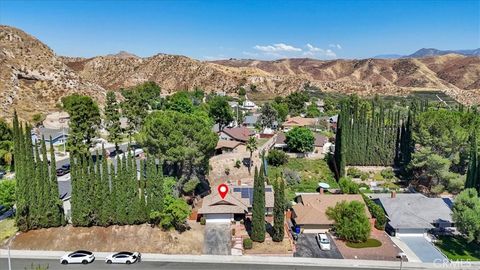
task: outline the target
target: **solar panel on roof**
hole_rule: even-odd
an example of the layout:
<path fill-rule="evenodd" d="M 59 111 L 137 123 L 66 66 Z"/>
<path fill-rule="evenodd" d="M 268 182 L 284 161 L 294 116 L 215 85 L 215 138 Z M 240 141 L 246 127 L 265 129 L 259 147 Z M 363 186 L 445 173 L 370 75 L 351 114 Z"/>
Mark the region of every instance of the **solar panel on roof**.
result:
<path fill-rule="evenodd" d="M 273 190 L 270 188 L 265 188 L 266 193 L 267 192 L 271 192 Z"/>
<path fill-rule="evenodd" d="M 241 190 L 241 188 L 234 188 L 233 191 L 236 192 L 240 192 Z"/>

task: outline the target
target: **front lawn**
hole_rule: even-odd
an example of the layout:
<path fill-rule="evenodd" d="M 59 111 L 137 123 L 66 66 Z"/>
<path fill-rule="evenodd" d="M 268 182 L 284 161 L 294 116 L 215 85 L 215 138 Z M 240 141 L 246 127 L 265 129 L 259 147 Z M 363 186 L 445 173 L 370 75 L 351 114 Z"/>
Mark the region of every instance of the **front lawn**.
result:
<path fill-rule="evenodd" d="M 322 159 L 290 158 L 287 164 L 278 167 L 270 166 L 268 168 L 270 181 L 274 179 L 276 175 L 280 175 L 285 169 L 289 169 L 298 173 L 300 177 L 299 183 L 286 185 L 286 195 L 288 200 L 293 200 L 295 196 L 295 192 L 316 192 L 318 188 L 318 183 L 323 182 L 328 183 L 331 188 L 339 188 L 338 184 L 335 179 L 326 162 Z"/>
<path fill-rule="evenodd" d="M 451 260 L 463 260 L 480 261 L 480 244 L 473 242 L 468 243 L 463 237 L 459 236 L 440 236 L 440 241 L 437 242 L 436 245 L 442 252 L 444 254 Z"/>
<path fill-rule="evenodd" d="M 347 242 L 346 245 L 351 248 L 365 248 L 380 247 L 382 244 L 379 240 L 371 238 L 370 237 L 367 241 L 359 243 Z"/>

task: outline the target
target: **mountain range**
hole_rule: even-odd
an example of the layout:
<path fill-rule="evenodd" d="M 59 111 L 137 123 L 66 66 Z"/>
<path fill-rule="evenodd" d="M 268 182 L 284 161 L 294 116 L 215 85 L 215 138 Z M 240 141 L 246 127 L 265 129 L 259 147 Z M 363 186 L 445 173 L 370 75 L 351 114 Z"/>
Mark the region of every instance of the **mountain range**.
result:
<path fill-rule="evenodd" d="M 440 50 L 433 48 L 423 48 L 409 55 L 391 54 L 378 55 L 373 58 L 380 59 L 387 59 L 410 58 L 420 58 L 438 56 L 450 54 L 456 54 L 466 56 L 480 56 L 480 48 L 468 50 Z"/>
<path fill-rule="evenodd" d="M 222 91 L 233 94 L 241 87 L 271 96 L 287 94 L 304 89 L 305 85 L 315 86 L 318 90 L 349 94 L 354 93 L 361 95 L 406 95 L 412 91 L 421 90 L 441 90 L 463 104 L 480 104 L 480 59 L 478 53 L 474 56 L 467 56 L 456 53 L 439 54 L 438 50 L 422 49 L 415 57 L 393 59 L 329 60 L 320 60 L 307 58 L 266 61 L 247 59 L 236 59 L 212 61 L 200 61 L 183 56 L 162 54 L 142 58 L 127 52 L 90 58 L 57 56 L 49 47 L 34 37 L 16 28 L 8 26 L 0 26 L 0 117 L 11 118 L 15 108 L 23 120 L 30 120 L 34 113 L 46 113 L 57 110 L 61 97 L 74 93 L 89 95 L 103 105 L 106 91 L 130 87 L 146 81 L 155 81 L 162 89 L 163 93 L 171 93 L 178 90 L 200 88 L 208 92 Z"/>

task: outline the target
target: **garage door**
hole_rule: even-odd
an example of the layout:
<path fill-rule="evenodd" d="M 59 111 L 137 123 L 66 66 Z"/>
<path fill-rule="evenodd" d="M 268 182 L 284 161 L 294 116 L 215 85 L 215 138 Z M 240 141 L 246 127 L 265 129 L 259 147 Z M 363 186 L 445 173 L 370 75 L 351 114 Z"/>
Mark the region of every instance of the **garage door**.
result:
<path fill-rule="evenodd" d="M 233 215 L 231 214 L 209 214 L 205 216 L 206 222 L 207 223 L 230 223 L 233 218 Z"/>

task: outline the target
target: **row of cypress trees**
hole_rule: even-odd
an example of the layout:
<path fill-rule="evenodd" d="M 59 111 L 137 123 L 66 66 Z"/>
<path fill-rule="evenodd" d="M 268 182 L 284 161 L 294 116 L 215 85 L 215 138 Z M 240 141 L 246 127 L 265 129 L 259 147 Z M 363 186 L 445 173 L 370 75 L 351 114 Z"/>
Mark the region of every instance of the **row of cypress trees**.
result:
<path fill-rule="evenodd" d="M 382 103 L 378 105 L 372 101 L 370 110 L 367 103 L 362 103 L 357 99 L 352 98 L 348 101 L 342 102 L 337 127 L 334 161 L 337 178 L 341 177 L 345 175 L 345 165 L 373 166 L 406 166 L 410 161 L 414 148 L 414 144 L 412 134 L 412 126 L 416 108 L 419 106 L 423 107 L 429 104 L 412 104 L 409 109 L 407 118 L 401 116 L 400 111 L 386 110 Z"/>
<path fill-rule="evenodd" d="M 32 229 L 54 227 L 58 227 L 65 223 L 63 207 L 62 201 L 59 199 L 59 195 L 56 171 L 56 164 L 53 146 L 50 144 L 50 162 L 49 164 L 47 150 L 44 139 L 39 142 L 32 143 L 31 131 L 31 127 L 20 125 L 17 114 L 15 111 L 13 122 L 14 148 L 14 163 L 16 175 L 16 207 L 17 211 L 16 220 L 17 227 L 22 231 L 26 231 Z"/>
<path fill-rule="evenodd" d="M 109 165 L 106 158 L 99 159 L 98 153 L 96 163 L 91 157 L 77 156 L 72 162 L 71 176 L 72 180 L 72 225 L 77 226 L 94 226 L 125 225 L 140 224 L 149 221 L 149 216 L 153 211 L 161 212 L 163 205 L 163 177 L 162 170 L 157 167 L 154 159 L 148 159 L 146 163 L 142 160 L 139 167 L 131 154 L 120 156 L 116 159 L 116 167 L 113 162 Z"/>
<path fill-rule="evenodd" d="M 264 242 L 266 229 L 265 226 L 265 209 L 266 205 L 265 196 L 265 184 L 266 178 L 264 166 L 264 162 L 263 161 L 259 171 L 255 166 L 254 181 L 254 189 L 252 211 L 252 229 L 251 240 L 258 242 Z M 274 220 L 272 240 L 278 242 L 283 241 L 284 236 L 285 204 L 285 184 L 283 179 L 277 179 L 274 184 L 274 208 L 273 210 Z M 264 157 L 262 154 L 262 160 Z"/>
<path fill-rule="evenodd" d="M 478 152 L 477 145 L 476 132 L 473 132 L 470 138 L 470 145 L 471 143 L 470 152 L 469 164 L 468 166 L 465 185 L 465 189 L 470 188 L 475 188 L 480 195 L 480 162 L 478 158 Z"/>
<path fill-rule="evenodd" d="M 263 161 L 260 169 L 260 173 L 255 166 L 254 181 L 254 189 L 252 211 L 252 229 L 251 240 L 258 242 L 265 242 L 265 182 L 265 178 L 263 166 Z"/>

